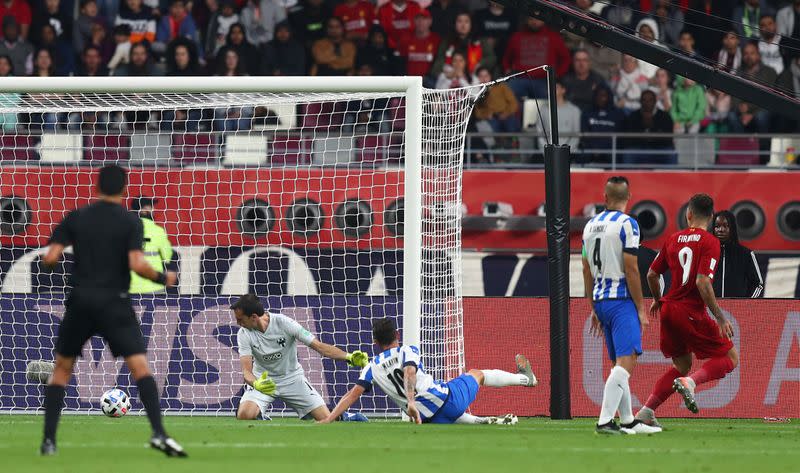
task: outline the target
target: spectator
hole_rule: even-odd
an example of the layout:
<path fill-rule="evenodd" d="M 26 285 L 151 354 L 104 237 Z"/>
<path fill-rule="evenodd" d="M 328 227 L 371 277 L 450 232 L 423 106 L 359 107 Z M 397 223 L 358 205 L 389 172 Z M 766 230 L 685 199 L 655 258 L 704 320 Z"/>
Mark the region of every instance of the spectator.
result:
<path fill-rule="evenodd" d="M 731 108 L 731 96 L 717 89 L 709 89 L 706 93 L 707 110 L 706 111 L 706 132 L 711 133 L 724 133 L 728 131 L 728 119 Z"/>
<path fill-rule="evenodd" d="M 339 17 L 343 22 L 345 26 L 346 37 L 360 44 L 366 42 L 370 29 L 375 21 L 375 8 L 373 4 L 365 0 L 344 0 L 342 3 L 338 4 L 334 10 L 334 16 Z"/>
<path fill-rule="evenodd" d="M 383 27 L 387 34 L 389 47 L 396 48 L 404 36 L 413 33 L 413 22 L 415 17 L 422 9 L 416 1 L 412 0 L 392 0 L 379 8 L 377 12 L 377 22 Z"/>
<path fill-rule="evenodd" d="M 680 51 L 684 53 L 687 56 L 693 59 L 698 59 L 701 57 L 698 53 L 695 48 L 695 40 L 693 35 L 689 30 L 685 30 L 681 32 L 678 43 Z"/>
<path fill-rule="evenodd" d="M 705 118 L 707 105 L 704 88 L 691 79 L 678 76 L 676 80 L 676 87 L 672 97 L 673 106 L 670 111 L 670 114 L 674 123 L 674 132 L 678 134 L 689 133 L 694 134 L 698 133 L 700 129 L 701 121 Z"/>
<path fill-rule="evenodd" d="M 638 37 L 658 47 L 666 48 L 667 47 L 658 40 L 659 34 L 659 29 L 656 21 L 650 18 L 644 18 L 637 23 L 636 32 Z M 649 80 L 653 79 L 658 68 L 658 66 L 643 61 L 639 61 L 639 67 L 641 71 L 647 78 Z"/>
<path fill-rule="evenodd" d="M 18 121 L 17 113 L 10 112 L 0 113 L 0 130 L 6 133 L 13 133 L 16 129 Z M 21 95 L 17 93 L 2 93 L 0 96 L 0 105 L 5 108 L 15 107 L 21 100 Z M 8 77 L 13 76 L 13 65 L 11 59 L 7 56 L 0 56 L 0 77 Z"/>
<path fill-rule="evenodd" d="M 566 135 L 576 135 L 571 137 L 562 137 L 561 144 L 569 145 L 572 150 L 577 150 L 580 138 L 578 136 L 581 130 L 581 110 L 566 98 L 569 92 L 562 80 L 556 79 L 556 88 L 557 114 L 559 134 Z M 542 112 L 542 118 L 540 125 L 546 135 L 550 135 L 550 111 L 547 106 Z M 539 138 L 540 149 L 544 149 L 544 147 L 547 143 L 544 137 Z"/>
<path fill-rule="evenodd" d="M 488 7 L 477 11 L 474 16 L 475 32 L 477 37 L 486 39 L 488 43 L 493 49 L 497 58 L 503 58 L 509 39 L 516 29 L 519 23 L 519 16 L 514 12 L 503 5 L 496 2 L 490 1 Z"/>
<path fill-rule="evenodd" d="M 774 69 L 779 76 L 784 69 L 784 60 L 781 54 L 781 44 L 782 40 L 781 36 L 777 34 L 777 28 L 775 18 L 771 15 L 762 15 L 759 24 L 759 29 L 760 39 L 758 47 L 764 64 Z"/>
<path fill-rule="evenodd" d="M 637 17 L 634 10 L 637 10 L 640 5 L 634 0 L 617 0 L 613 2 L 604 2 L 608 6 L 603 10 L 602 15 L 612 24 L 618 25 L 629 31 L 635 24 L 635 21 Z"/>
<path fill-rule="evenodd" d="M 387 46 L 387 40 L 386 33 L 379 25 L 375 25 L 371 28 L 367 44 L 358 50 L 357 57 L 357 63 L 359 66 L 365 64 L 370 65 L 371 74 L 380 75 L 397 75 L 401 73 L 398 54 Z"/>
<path fill-rule="evenodd" d="M 761 120 L 759 114 L 759 109 L 753 105 L 745 102 L 740 101 L 733 99 L 728 118 L 727 125 L 728 130 L 733 133 L 766 133 L 768 125 L 768 120 Z"/>
<path fill-rule="evenodd" d="M 194 48 L 194 43 L 184 38 L 179 37 L 171 42 L 167 48 L 167 76 L 199 76 L 202 72 L 200 68 L 197 52 Z"/>
<path fill-rule="evenodd" d="M 778 11 L 776 18 L 777 34 L 785 38 L 793 38 L 792 47 L 797 48 L 800 44 L 800 21 L 797 20 L 800 18 L 800 0 L 793 0 L 791 4 L 786 6 Z M 790 57 L 796 57 L 800 52 L 796 51 L 792 51 Z"/>
<path fill-rule="evenodd" d="M 800 57 L 791 59 L 788 65 L 777 79 L 777 88 L 796 98 L 800 98 Z M 800 132 L 800 124 L 797 120 L 776 118 L 771 130 L 780 133 L 795 133 Z"/>
<path fill-rule="evenodd" d="M 312 49 L 312 56 L 313 62 L 309 75 L 316 76 L 349 75 L 354 69 L 357 49 L 354 43 L 344 37 L 344 27 L 342 21 L 336 17 L 331 17 L 326 24 L 326 37 L 314 42 Z"/>
<path fill-rule="evenodd" d="M 10 57 L 13 65 L 13 70 L 18 71 L 26 75 L 30 75 L 31 71 L 31 62 L 34 49 L 31 44 L 19 35 L 19 26 L 13 16 L 5 16 L 2 21 L 3 38 L 0 42 L 0 55 L 2 55 Z"/>
<path fill-rule="evenodd" d="M 246 6 L 242 9 L 240 17 L 246 32 L 248 42 L 258 47 L 261 47 L 273 39 L 276 25 L 287 18 L 286 12 L 283 6 L 276 0 L 249 0 Z"/>
<path fill-rule="evenodd" d="M 64 38 L 56 38 L 54 26 L 47 24 L 41 25 L 41 31 L 37 34 L 40 38 L 40 47 L 47 47 L 53 51 L 57 59 L 56 63 L 57 73 L 60 76 L 68 76 L 72 74 L 75 66 L 75 55 L 71 43 Z"/>
<path fill-rule="evenodd" d="M 614 91 L 616 105 L 627 113 L 640 109 L 640 98 L 642 91 L 648 87 L 648 79 L 643 73 L 640 68 L 638 59 L 625 53 L 622 57 L 622 65 L 616 77 L 612 78 L 611 85 Z"/>
<path fill-rule="evenodd" d="M 722 43 L 723 45 L 722 49 L 718 51 L 715 62 L 724 69 L 729 72 L 733 72 L 737 70 L 741 67 L 742 53 L 739 47 L 739 38 L 735 31 L 729 31 L 724 35 Z"/>
<path fill-rule="evenodd" d="M 127 64 L 123 64 L 116 68 L 113 73 L 114 76 L 145 77 L 162 75 L 161 71 L 154 66 L 147 44 L 141 42 L 131 46 L 130 51 L 130 57 Z"/>
<path fill-rule="evenodd" d="M 520 119 L 518 115 L 519 105 L 513 93 L 506 83 L 501 82 L 489 86 L 484 96 L 477 103 L 473 111 L 473 117 L 477 120 L 486 120 L 494 133 L 515 133 L 521 130 Z M 493 80 L 491 72 L 487 67 L 481 66 L 476 73 L 477 83 L 486 84 Z"/>
<path fill-rule="evenodd" d="M 734 9 L 732 20 L 732 24 L 738 35 L 750 39 L 758 39 L 759 35 L 758 31 L 759 27 L 759 22 L 762 15 L 767 15 L 774 16 L 775 12 L 768 6 L 764 0 L 739 0 L 742 4 Z"/>
<path fill-rule="evenodd" d="M 31 10 L 26 0 L 2 0 L 0 3 L 0 19 L 5 20 L 6 17 L 12 17 L 18 26 L 18 31 L 17 36 L 21 37 L 23 40 L 27 40 L 32 20 Z M 21 69 L 14 69 L 18 71 Z"/>
<path fill-rule="evenodd" d="M 460 13 L 456 16 L 453 33 L 448 39 L 442 42 L 439 47 L 436 59 L 432 65 L 431 74 L 437 75 L 450 66 L 452 55 L 457 51 L 462 53 L 467 60 L 467 71 L 470 75 L 474 74 L 478 67 L 482 66 L 493 70 L 497 62 L 493 49 L 486 40 L 477 39 L 472 33 L 472 22 L 468 13 Z"/>
<path fill-rule="evenodd" d="M 72 42 L 74 51 L 82 51 L 91 40 L 92 32 L 92 25 L 99 22 L 103 27 L 109 26 L 104 17 L 99 15 L 96 0 L 81 0 L 80 9 L 80 13 L 74 25 Z"/>
<path fill-rule="evenodd" d="M 76 76 L 90 76 L 95 77 L 104 76 L 108 76 L 109 72 L 106 66 L 102 62 L 101 53 L 97 47 L 90 45 L 81 53 L 81 61 L 76 72 Z"/>
<path fill-rule="evenodd" d="M 131 44 L 130 39 L 131 31 L 129 25 L 126 24 L 116 25 L 113 31 L 114 39 L 116 46 L 114 53 L 108 63 L 108 68 L 113 74 L 117 67 L 124 64 L 127 64 L 130 58 Z"/>
<path fill-rule="evenodd" d="M 125 6 L 121 8 L 115 20 L 115 25 L 126 24 L 130 26 L 131 30 L 131 43 L 135 44 L 141 41 L 147 41 L 152 44 L 156 38 L 156 28 L 157 26 L 156 19 L 151 10 L 143 7 L 142 0 L 125 0 Z"/>
<path fill-rule="evenodd" d="M 725 32 L 731 30 L 730 18 L 732 18 L 734 1 L 730 0 L 691 0 L 690 7 L 685 13 L 686 29 L 691 32 L 695 40 L 699 54 L 704 57 L 711 58 L 717 54 L 719 46 L 722 42 Z"/>
<path fill-rule="evenodd" d="M 361 100 L 352 100 L 347 103 L 344 115 L 342 129 L 343 133 L 362 135 L 368 134 L 391 133 L 392 123 L 391 112 L 388 98 L 385 97 L 381 98 L 368 98 Z M 362 76 L 373 76 L 373 70 L 369 64 L 365 63 L 358 67 L 357 75 Z"/>
<path fill-rule="evenodd" d="M 240 22 L 240 18 L 235 9 L 235 5 L 233 0 L 222 0 L 220 4 L 217 12 L 214 12 L 210 19 L 206 33 L 206 43 L 205 48 L 206 54 L 210 57 L 214 57 L 217 53 L 225 44 L 231 26 Z"/>
<path fill-rule="evenodd" d="M 592 108 L 581 115 L 581 133 L 616 133 L 621 130 L 624 117 L 623 112 L 614 106 L 611 90 L 603 83 L 597 87 L 594 92 Z M 581 162 L 610 162 L 610 151 L 612 147 L 612 139 L 608 137 L 583 137 L 580 144 L 584 151 Z"/>
<path fill-rule="evenodd" d="M 684 24 L 684 16 L 683 12 L 678 5 L 669 0 L 656 0 L 654 3 L 653 13 L 661 35 L 657 38 L 661 43 L 675 46 L 678 44 L 680 35 Z"/>
<path fill-rule="evenodd" d="M 764 282 L 754 252 L 739 242 L 737 225 L 735 215 L 726 209 L 715 214 L 713 220 L 713 233 L 720 240 L 721 248 L 717 276 L 713 281 L 714 292 L 717 297 L 723 297 L 758 298 L 763 297 Z"/>
<path fill-rule="evenodd" d="M 288 23 L 284 21 L 276 25 L 275 38 L 267 44 L 264 51 L 263 71 L 263 75 L 282 76 L 280 75 L 293 76 L 306 75 L 306 56 L 304 47 L 292 37 L 292 33 Z"/>
<path fill-rule="evenodd" d="M 42 26 L 47 25 L 52 26 L 58 39 L 72 37 L 72 19 L 71 15 L 67 15 L 60 12 L 60 0 L 44 0 L 40 9 L 36 14 L 31 25 L 31 34 L 28 38 L 33 44 L 41 44 L 41 32 Z"/>
<path fill-rule="evenodd" d="M 623 129 L 626 133 L 640 133 L 649 135 L 655 133 L 672 133 L 674 127 L 672 119 L 669 114 L 657 109 L 656 105 L 657 101 L 656 94 L 651 90 L 644 90 L 641 95 L 641 107 L 627 116 L 624 122 Z M 625 153 L 622 158 L 622 162 L 626 164 L 674 164 L 678 161 L 674 151 L 674 144 L 671 137 L 657 138 L 648 135 L 645 139 L 627 138 L 623 140 L 623 147 L 634 151 Z M 649 151 L 643 154 L 642 150 Z"/>
<path fill-rule="evenodd" d="M 560 35 L 554 31 L 545 26 L 544 22 L 535 18 L 528 17 L 522 30 L 517 32 L 510 38 L 503 61 L 503 69 L 508 74 L 523 72 L 545 65 L 554 66 L 557 77 L 562 77 L 568 72 L 571 60 L 570 53 Z M 524 97 L 543 98 L 548 96 L 545 70 L 538 69 L 508 82 L 519 101 Z"/>
<path fill-rule="evenodd" d="M 87 43 L 86 47 L 93 46 L 97 48 L 101 53 L 102 59 L 104 63 L 108 62 L 112 56 L 116 46 L 107 38 L 107 29 L 100 23 L 96 23 L 92 25 L 92 35 L 89 42 Z"/>
<path fill-rule="evenodd" d="M 562 83 L 566 90 L 566 99 L 583 111 L 587 110 L 592 107 L 594 92 L 597 87 L 605 83 L 604 79 L 597 72 L 592 69 L 592 61 L 589 53 L 585 50 L 580 49 L 573 52 L 572 63 L 572 70 L 563 77 Z"/>
<path fill-rule="evenodd" d="M 437 89 L 446 89 L 467 87 L 474 84 L 467 70 L 467 60 L 463 53 L 457 52 L 452 55 L 451 67 L 447 68 L 440 73 L 437 79 L 436 86 Z"/>
<path fill-rule="evenodd" d="M 435 85 L 429 75 L 440 44 L 440 39 L 438 35 L 431 32 L 431 18 L 427 10 L 422 10 L 416 16 L 414 20 L 414 33 L 403 38 L 399 46 L 398 53 L 406 62 L 406 74 L 412 76 L 423 76 L 423 81 L 426 87 L 433 88 Z"/>
<path fill-rule="evenodd" d="M 219 53 L 217 60 L 217 70 L 215 75 L 220 76 L 248 76 L 246 68 L 236 49 L 230 48 L 223 48 Z"/>
<path fill-rule="evenodd" d="M 292 9 L 289 15 L 289 22 L 296 39 L 309 47 L 317 40 L 323 38 L 325 34 L 325 26 L 328 20 L 331 16 L 331 12 L 324 0 L 303 0 L 303 4 Z"/>
<path fill-rule="evenodd" d="M 46 48 L 39 48 L 34 55 L 32 76 L 37 77 L 52 77 L 56 76 L 56 69 L 52 54 L 50 50 Z"/>
<path fill-rule="evenodd" d="M 432 18 L 432 31 L 443 38 L 451 36 L 453 32 L 453 28 L 456 23 L 456 17 L 461 13 L 465 12 L 465 8 L 461 4 L 461 0 L 433 0 L 428 8 Z"/>
<path fill-rule="evenodd" d="M 246 31 L 244 27 L 241 23 L 235 23 L 230 26 L 224 47 L 230 49 L 235 49 L 239 56 L 248 75 L 259 75 L 263 66 L 261 63 L 262 58 L 258 48 L 247 41 Z M 303 51 L 302 60 L 305 58 L 305 51 Z M 285 21 L 279 24 L 289 25 Z"/>
<path fill-rule="evenodd" d="M 763 63 L 761 59 L 758 43 L 751 41 L 744 45 L 742 49 L 742 64 L 736 74 L 742 77 L 766 86 L 771 86 L 776 83 L 777 77 L 775 70 Z M 767 133 L 770 117 L 768 111 L 757 107 L 751 104 L 746 109 L 739 107 L 740 103 L 739 99 L 734 99 L 733 108 L 739 111 L 740 116 L 737 118 L 744 118 L 744 120 L 733 120 L 734 126 L 733 130 L 741 128 L 751 130 L 749 115 L 753 114 L 753 127 L 760 133 Z"/>
<path fill-rule="evenodd" d="M 194 46 L 200 58 L 204 58 L 202 46 L 198 30 L 193 18 L 188 12 L 186 8 L 186 0 L 171 0 L 169 14 L 162 17 L 159 22 L 156 35 L 156 40 L 151 47 L 154 53 L 161 54 L 165 51 L 168 43 L 178 38 L 184 38 L 194 43 Z"/>
<path fill-rule="evenodd" d="M 657 109 L 670 113 L 672 106 L 672 98 L 673 90 L 670 86 L 671 82 L 671 77 L 668 71 L 664 69 L 659 69 L 656 73 L 654 84 L 649 89 L 656 93 L 657 99 Z"/>

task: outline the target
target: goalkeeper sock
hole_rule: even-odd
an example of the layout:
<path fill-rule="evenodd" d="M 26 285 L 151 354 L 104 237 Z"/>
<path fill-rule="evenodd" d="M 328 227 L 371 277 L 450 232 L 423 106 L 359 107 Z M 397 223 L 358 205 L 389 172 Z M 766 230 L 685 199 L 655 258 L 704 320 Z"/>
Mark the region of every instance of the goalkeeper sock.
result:
<path fill-rule="evenodd" d="M 56 431 L 63 406 L 63 402 L 65 395 L 65 387 L 58 385 L 47 385 L 45 392 L 45 401 L 44 438 L 55 442 Z"/>
<path fill-rule="evenodd" d="M 488 369 L 490 370 L 481 370 L 484 377 L 484 386 L 491 387 L 523 386 L 527 386 L 529 382 L 528 377 L 523 374 L 506 372 L 501 370 Z"/>
<path fill-rule="evenodd" d="M 707 360 L 698 371 L 689 376 L 695 383 L 697 385 L 723 378 L 735 368 L 733 362 L 728 356 L 724 356 Z"/>
<path fill-rule="evenodd" d="M 624 385 L 628 384 L 629 373 L 623 368 L 619 366 L 615 366 L 611 371 L 607 379 L 604 389 L 603 399 L 601 407 L 601 413 L 598 421 L 598 425 L 603 425 L 613 420 L 617 411 L 620 406 L 624 391 Z"/>
<path fill-rule="evenodd" d="M 156 436 L 166 436 L 163 426 L 161 417 L 159 397 L 156 382 L 152 376 L 146 376 L 136 381 L 139 393 L 139 397 L 144 406 L 154 434 Z"/>
<path fill-rule="evenodd" d="M 652 393 L 644 405 L 654 411 L 673 394 L 673 383 L 675 379 L 683 375 L 674 367 L 671 367 L 666 373 L 659 378 L 654 387 Z"/>

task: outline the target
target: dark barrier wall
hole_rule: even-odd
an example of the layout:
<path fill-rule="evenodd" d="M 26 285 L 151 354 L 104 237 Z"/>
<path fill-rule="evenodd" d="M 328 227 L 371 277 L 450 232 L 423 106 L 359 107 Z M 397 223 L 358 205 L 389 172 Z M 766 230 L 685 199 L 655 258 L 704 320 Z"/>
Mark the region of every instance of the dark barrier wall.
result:
<path fill-rule="evenodd" d="M 740 352 L 741 365 L 722 381 L 704 386 L 697 393 L 702 416 L 756 418 L 768 416 L 800 418 L 800 300 L 722 300 L 720 306 L 730 316 L 735 328 L 735 343 Z M 481 389 L 472 413 L 479 414 L 496 414 L 510 412 L 523 416 L 548 415 L 550 370 L 549 363 L 549 319 L 547 298 L 466 298 L 464 302 L 466 361 L 468 368 L 497 368 L 513 370 L 515 353 L 527 353 L 540 381 L 540 388 Z M 570 311 L 570 368 L 572 416 L 598 416 L 604 383 L 611 366 L 602 340 L 589 335 L 589 309 L 584 299 L 572 299 Z M 644 353 L 631 380 L 634 407 L 639 407 L 649 395 L 656 379 L 668 368 L 670 361 L 664 358 L 658 349 L 659 322 L 654 319 L 644 332 Z M 692 417 L 677 396 L 673 396 L 659 409 L 658 414 L 665 417 Z"/>

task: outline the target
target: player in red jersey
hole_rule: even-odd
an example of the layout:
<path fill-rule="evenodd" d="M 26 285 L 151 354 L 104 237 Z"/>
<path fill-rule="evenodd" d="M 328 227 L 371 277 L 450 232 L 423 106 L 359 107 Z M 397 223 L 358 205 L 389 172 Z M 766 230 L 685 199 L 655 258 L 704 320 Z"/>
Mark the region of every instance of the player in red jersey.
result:
<path fill-rule="evenodd" d="M 334 16 L 339 17 L 344 22 L 346 37 L 351 40 L 364 43 L 367 39 L 369 31 L 373 24 L 375 19 L 375 8 L 372 3 L 364 0 L 347 0 L 337 5 L 334 11 Z"/>
<path fill-rule="evenodd" d="M 413 34 L 413 22 L 415 17 L 422 9 L 418 3 L 414 0 L 393 0 L 378 8 L 377 13 L 377 22 L 383 27 L 387 34 L 389 47 L 395 50 L 405 34 Z"/>
<path fill-rule="evenodd" d="M 654 412 L 675 390 L 681 395 L 688 409 L 696 414 L 699 410 L 694 398 L 695 387 L 700 384 L 723 378 L 738 365 L 738 354 L 731 340 L 733 333 L 732 325 L 725 317 L 718 305 L 714 295 L 712 283 L 720 255 L 720 244 L 717 238 L 706 231 L 713 215 L 713 199 L 705 194 L 696 194 L 690 200 L 686 213 L 688 228 L 673 234 L 669 237 L 648 272 L 648 283 L 653 294 L 660 294 L 659 276 L 669 269 L 672 275 L 671 287 L 665 296 L 654 301 L 650 309 L 651 315 L 661 315 L 660 348 L 665 357 L 672 358 L 674 366 L 659 379 L 645 405 L 637 414 L 636 418 L 650 425 L 658 425 Z M 692 352 L 699 359 L 708 359 L 699 370 L 687 376 L 692 366 Z M 707 306 L 716 320 L 712 320 L 706 313 Z"/>

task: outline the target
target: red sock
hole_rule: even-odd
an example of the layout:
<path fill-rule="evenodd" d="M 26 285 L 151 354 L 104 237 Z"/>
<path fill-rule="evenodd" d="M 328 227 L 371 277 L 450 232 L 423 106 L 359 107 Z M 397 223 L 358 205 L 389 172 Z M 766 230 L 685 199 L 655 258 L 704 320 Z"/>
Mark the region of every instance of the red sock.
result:
<path fill-rule="evenodd" d="M 706 361 L 696 372 L 689 376 L 698 385 L 723 378 L 734 369 L 733 361 L 727 356 L 715 358 Z"/>
<path fill-rule="evenodd" d="M 659 378 L 654 387 L 652 393 L 644 405 L 653 410 L 660 406 L 669 396 L 673 394 L 673 385 L 674 379 L 681 376 L 681 374 L 676 368 L 672 367 L 663 375 Z"/>

